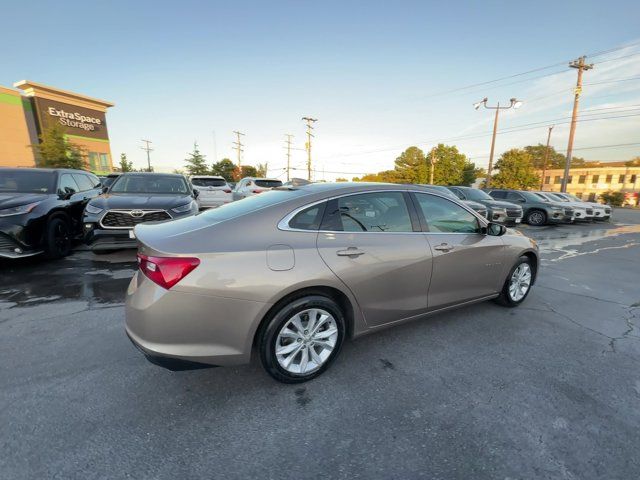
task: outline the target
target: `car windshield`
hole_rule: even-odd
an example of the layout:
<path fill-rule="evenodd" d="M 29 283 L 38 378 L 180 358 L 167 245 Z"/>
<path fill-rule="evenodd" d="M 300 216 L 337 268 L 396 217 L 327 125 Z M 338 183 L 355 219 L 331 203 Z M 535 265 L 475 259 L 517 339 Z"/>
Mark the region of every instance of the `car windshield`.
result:
<path fill-rule="evenodd" d="M 192 185 L 199 187 L 219 187 L 226 186 L 227 182 L 223 179 L 209 178 L 200 178 L 196 177 L 191 179 Z"/>
<path fill-rule="evenodd" d="M 564 194 L 566 199 L 566 197 L 574 201 L 581 202 L 583 201 L 577 197 L 577 196 L 569 194 Z"/>
<path fill-rule="evenodd" d="M 185 195 L 190 193 L 184 178 L 178 176 L 160 175 L 122 175 L 115 181 L 110 190 L 110 193 L 142 193 L 165 194 L 180 194 Z"/>
<path fill-rule="evenodd" d="M 568 201 L 566 198 L 559 195 L 557 195 L 553 193 L 545 193 L 545 196 L 550 199 L 554 201 L 566 202 Z"/>
<path fill-rule="evenodd" d="M 257 179 L 254 181 L 257 186 L 264 188 L 273 188 L 282 186 L 282 181 L 278 180 L 273 180 Z"/>
<path fill-rule="evenodd" d="M 551 200 L 543 194 L 539 193 L 533 192 L 534 197 L 535 196 L 537 200 L 541 200 L 545 202 L 549 202 Z"/>
<path fill-rule="evenodd" d="M 0 192 L 23 193 L 51 193 L 53 190 L 53 186 L 55 175 L 51 172 L 31 170 L 4 170 L 0 169 Z"/>
<path fill-rule="evenodd" d="M 101 181 L 102 185 L 102 187 L 107 187 L 111 186 L 118 177 L 116 176 L 108 176 Z"/>
<path fill-rule="evenodd" d="M 473 188 L 463 189 L 463 192 L 467 198 L 467 199 L 476 201 L 493 200 L 493 198 L 485 192 L 481 190 Z"/>

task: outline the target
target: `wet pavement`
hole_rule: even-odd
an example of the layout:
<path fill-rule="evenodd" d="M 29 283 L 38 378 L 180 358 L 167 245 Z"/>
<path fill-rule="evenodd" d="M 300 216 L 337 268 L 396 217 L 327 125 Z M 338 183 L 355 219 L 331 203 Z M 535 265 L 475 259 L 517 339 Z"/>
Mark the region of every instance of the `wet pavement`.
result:
<path fill-rule="evenodd" d="M 287 477 L 310 478 L 637 478 L 640 466 L 637 450 L 640 421 L 640 211 L 618 209 L 611 223 L 534 228 L 524 226 L 519 229 L 539 242 L 543 265 L 538 283 L 521 308 L 506 309 L 489 302 L 428 318 L 347 343 L 338 361 L 325 375 L 305 385 L 289 386 L 273 382 L 257 365 L 186 372 L 169 372 L 147 363 L 123 334 L 123 295 L 136 267 L 134 251 L 97 256 L 80 248 L 71 256 L 53 263 L 34 259 L 0 265 L 0 478 L 266 478 Z"/>

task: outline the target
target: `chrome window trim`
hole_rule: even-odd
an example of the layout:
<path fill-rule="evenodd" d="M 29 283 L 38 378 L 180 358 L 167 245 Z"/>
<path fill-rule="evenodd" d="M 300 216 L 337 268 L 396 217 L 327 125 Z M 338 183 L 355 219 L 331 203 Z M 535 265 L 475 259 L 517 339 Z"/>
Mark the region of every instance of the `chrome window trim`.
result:
<path fill-rule="evenodd" d="M 108 230 L 133 230 L 136 226 L 130 227 L 111 227 L 102 225 L 103 220 L 109 212 L 126 213 L 130 214 L 133 217 L 130 213 L 134 210 L 140 210 L 144 212 L 142 216 L 143 217 L 149 213 L 153 213 L 164 212 L 168 214 L 170 218 L 166 220 L 169 220 L 174 218 L 169 211 L 161 209 L 153 209 L 149 210 L 141 209 L 109 209 L 104 213 L 100 219 L 99 224 L 101 228 Z"/>
<path fill-rule="evenodd" d="M 289 223 L 297 214 L 306 209 L 322 203 L 348 196 L 370 193 L 380 193 L 397 192 L 402 193 L 406 192 L 411 193 L 420 193 L 435 196 L 449 201 L 461 207 L 476 217 L 479 221 L 481 227 L 487 227 L 490 222 L 472 209 L 461 202 L 440 194 L 436 192 L 412 189 L 376 189 L 353 192 L 332 196 L 324 199 L 309 203 L 295 209 L 280 220 L 277 225 L 277 228 L 282 231 L 313 233 L 348 234 L 379 234 L 422 235 L 426 234 L 463 235 L 469 235 L 469 232 L 432 232 L 428 231 L 410 232 L 373 232 L 367 231 L 357 232 L 343 231 L 321 230 L 309 230 L 289 227 Z"/>

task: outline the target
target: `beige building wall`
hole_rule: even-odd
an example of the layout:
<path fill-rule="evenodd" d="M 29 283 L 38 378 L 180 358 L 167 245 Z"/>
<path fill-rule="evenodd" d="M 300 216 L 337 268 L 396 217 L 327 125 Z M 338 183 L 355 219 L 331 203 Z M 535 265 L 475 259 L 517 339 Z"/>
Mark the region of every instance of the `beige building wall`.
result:
<path fill-rule="evenodd" d="M 597 201 L 600 195 L 608 191 L 620 191 L 626 193 L 629 199 L 635 198 L 631 203 L 637 204 L 638 194 L 640 190 L 640 167 L 617 166 L 613 167 L 601 166 L 603 167 L 579 168 L 570 168 L 570 176 L 567 186 L 567 191 L 585 200 Z M 565 174 L 563 169 L 546 170 L 543 191 L 560 191 L 562 178 Z"/>
<path fill-rule="evenodd" d="M 31 167 L 35 166 L 33 150 L 28 146 L 36 140 L 31 138 L 29 130 L 29 123 L 33 120 L 27 117 L 31 112 L 30 102 L 17 91 L 0 86 L 0 166 L 21 167 Z"/>

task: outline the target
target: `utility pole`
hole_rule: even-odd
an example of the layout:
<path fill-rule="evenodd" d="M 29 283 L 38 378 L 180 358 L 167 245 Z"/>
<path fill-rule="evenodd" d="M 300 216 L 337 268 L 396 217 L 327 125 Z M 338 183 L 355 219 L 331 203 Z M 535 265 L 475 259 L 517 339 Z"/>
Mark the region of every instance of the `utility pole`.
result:
<path fill-rule="evenodd" d="M 315 136 L 311 132 L 313 129 L 312 123 L 316 122 L 318 120 L 310 117 L 303 117 L 302 120 L 306 122 L 307 128 L 307 141 L 306 146 L 308 157 L 307 163 L 308 177 L 308 181 L 311 181 L 311 138 Z"/>
<path fill-rule="evenodd" d="M 513 108 L 517 109 L 521 106 L 523 102 L 511 97 L 509 106 L 503 106 L 501 107 L 499 102 L 493 108 L 487 105 L 488 98 L 486 97 L 482 100 L 473 105 L 477 111 L 483 104 L 486 109 L 492 109 L 496 110 L 494 121 L 493 132 L 491 144 L 490 155 L 485 184 L 485 188 L 488 188 L 490 185 L 495 147 L 499 115 L 500 110 L 505 110 Z"/>
<path fill-rule="evenodd" d="M 139 147 L 144 150 L 145 150 L 147 154 L 148 168 L 148 172 L 152 171 L 151 167 L 150 158 L 150 152 L 154 150 L 149 145 L 153 142 L 149 140 L 142 139 L 141 141 L 147 144 L 143 147 Z"/>
<path fill-rule="evenodd" d="M 290 167 L 291 147 L 291 138 L 294 136 L 291 134 L 284 134 L 287 138 L 286 142 L 287 146 L 287 165 L 286 169 L 287 175 L 287 181 L 291 180 L 290 179 Z"/>
<path fill-rule="evenodd" d="M 244 133 L 237 131 L 232 132 L 235 133 L 237 137 L 237 141 L 233 143 L 234 147 L 231 147 L 237 151 L 237 162 L 240 173 L 241 175 L 241 155 L 244 150 L 242 149 L 243 145 L 241 142 L 241 136 L 242 136 L 246 135 Z"/>
<path fill-rule="evenodd" d="M 214 164 L 217 163 L 217 143 L 215 130 L 212 130 L 213 143 L 214 151 Z"/>
<path fill-rule="evenodd" d="M 435 147 L 431 149 L 430 156 L 430 169 L 429 184 L 433 185 L 435 164 L 437 160 L 435 153 Z"/>
<path fill-rule="evenodd" d="M 583 71 L 592 69 L 594 64 L 585 64 L 586 57 L 582 56 L 570 63 L 568 67 L 575 68 L 578 70 L 576 87 L 574 93 L 574 102 L 569 136 L 564 173 L 562 180 L 561 192 L 566 192 L 572 157 L 573 146 L 579 103 L 579 99 L 582 89 L 582 77 Z"/>
<path fill-rule="evenodd" d="M 544 180 L 546 174 L 546 170 L 548 162 L 548 159 L 550 151 L 550 139 L 552 131 L 555 125 L 551 125 L 553 126 L 548 127 L 548 134 L 545 153 L 544 156 L 542 173 L 540 190 L 542 191 L 543 190 Z"/>

